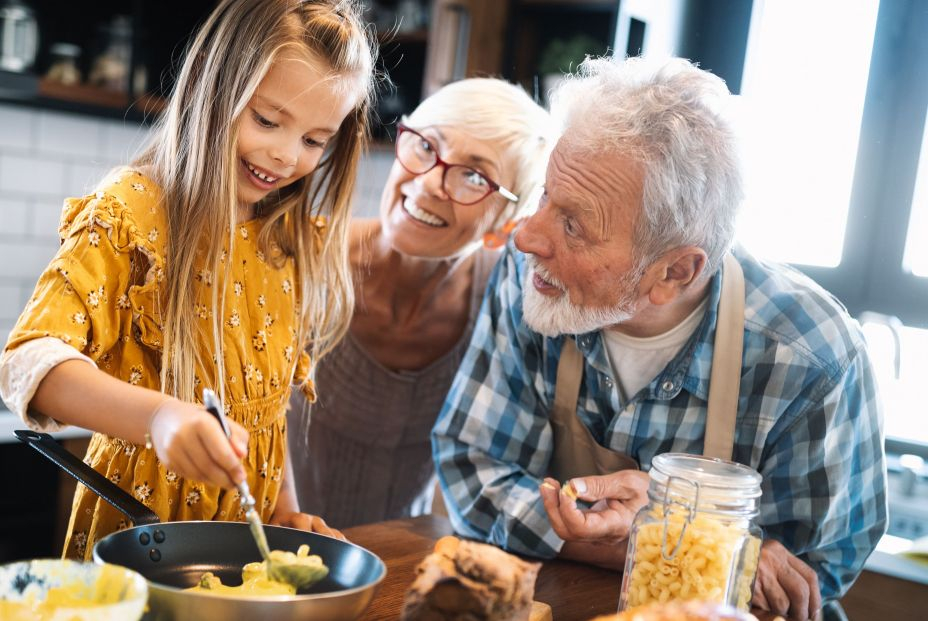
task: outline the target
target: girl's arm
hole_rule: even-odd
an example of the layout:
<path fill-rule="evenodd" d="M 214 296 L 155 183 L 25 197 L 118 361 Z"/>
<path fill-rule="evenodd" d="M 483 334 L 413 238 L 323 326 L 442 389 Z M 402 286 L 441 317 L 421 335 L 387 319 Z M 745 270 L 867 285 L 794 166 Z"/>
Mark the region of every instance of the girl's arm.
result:
<path fill-rule="evenodd" d="M 51 369 L 42 380 L 29 405 L 33 409 L 60 422 L 79 426 L 137 444 L 144 444 L 149 433 L 158 457 L 165 467 L 186 478 L 230 488 L 246 477 L 241 461 L 247 451 L 247 432 L 235 422 L 229 421 L 233 434 L 233 443 L 229 442 L 217 421 L 202 407 L 175 399 L 157 391 L 129 384 L 113 377 L 82 360 L 66 360 Z"/>

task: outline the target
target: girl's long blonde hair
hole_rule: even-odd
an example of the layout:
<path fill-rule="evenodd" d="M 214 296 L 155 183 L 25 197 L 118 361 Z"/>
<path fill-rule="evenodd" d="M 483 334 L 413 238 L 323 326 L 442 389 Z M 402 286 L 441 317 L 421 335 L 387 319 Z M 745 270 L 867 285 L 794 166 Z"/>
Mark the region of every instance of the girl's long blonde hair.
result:
<path fill-rule="evenodd" d="M 238 209 L 236 194 L 238 120 L 264 76 L 283 50 L 299 49 L 346 81 L 345 97 L 357 97 L 358 103 L 341 125 L 314 173 L 265 198 L 257 207 L 264 221 L 259 237 L 260 248 L 278 267 L 289 258 L 294 259 L 301 302 L 298 343 L 306 345 L 314 361 L 321 359 L 346 332 L 354 302 L 347 257 L 347 231 L 358 161 L 369 136 L 368 116 L 371 105 L 375 48 L 360 18 L 357 0 L 223 0 L 199 30 L 189 47 L 167 110 L 155 125 L 150 144 L 133 164 L 148 170 L 161 187 L 168 226 L 168 254 L 161 318 L 163 331 L 162 390 L 183 400 L 194 401 L 197 366 L 216 376 L 199 378 L 223 391 L 225 374 L 222 350 L 222 307 L 227 279 L 222 276 L 231 262 L 220 258 L 225 241 L 231 254 Z M 192 310 L 195 302 L 191 282 L 206 238 L 206 261 L 215 276 L 212 303 L 213 356 L 198 351 L 196 344 L 203 338 Z M 325 227 L 315 226 L 320 216 L 325 218 Z"/>

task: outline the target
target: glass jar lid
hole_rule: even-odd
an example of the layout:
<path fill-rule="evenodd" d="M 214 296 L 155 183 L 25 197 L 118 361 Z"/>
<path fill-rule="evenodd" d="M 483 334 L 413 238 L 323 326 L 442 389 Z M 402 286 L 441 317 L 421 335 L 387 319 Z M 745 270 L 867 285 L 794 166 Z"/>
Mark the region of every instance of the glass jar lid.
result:
<path fill-rule="evenodd" d="M 736 462 L 682 453 L 668 453 L 654 456 L 649 474 L 651 481 L 649 496 L 652 501 L 665 504 L 672 503 L 687 505 L 698 511 L 707 511 L 738 514 L 752 514 L 757 512 L 757 500 L 761 495 L 762 476 L 754 469 Z"/>

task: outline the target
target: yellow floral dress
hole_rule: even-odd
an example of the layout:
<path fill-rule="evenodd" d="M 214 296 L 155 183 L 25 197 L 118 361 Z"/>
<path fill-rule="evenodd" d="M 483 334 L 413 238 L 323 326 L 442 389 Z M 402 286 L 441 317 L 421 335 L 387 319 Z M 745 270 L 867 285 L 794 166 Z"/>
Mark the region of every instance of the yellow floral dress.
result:
<path fill-rule="evenodd" d="M 140 172 L 126 169 L 119 172 L 92 196 L 66 200 L 60 230 L 62 246 L 39 281 L 8 342 L 8 352 L 35 338 L 55 337 L 79 349 L 107 373 L 132 384 L 160 389 L 161 331 L 159 301 L 164 283 L 166 229 L 157 186 Z M 229 416 L 249 431 L 248 454 L 244 462 L 248 482 L 264 521 L 270 518 L 280 489 L 286 445 L 286 408 L 291 384 L 305 381 L 310 361 L 297 344 L 298 292 L 292 258 L 279 270 L 267 263 L 256 242 L 261 220 L 252 220 L 238 227 L 231 257 L 224 251 L 222 259 L 232 261 L 222 320 L 226 374 L 224 402 Z M 185 479 L 161 465 L 153 450 L 97 433 L 93 435 L 84 461 L 158 514 L 161 520 L 244 520 L 237 492 Z M 93 543 L 105 535 L 131 526 L 123 515 L 80 484 L 76 490 L 64 552 L 65 557 L 91 558 Z M 212 359 L 210 287 L 217 286 L 216 277 L 204 268 L 195 273 L 195 307 L 189 310 L 204 321 L 204 341 L 200 345 L 207 361 Z M 312 385 L 307 380 L 303 390 L 312 398 Z M 197 378 L 213 376 L 199 368 Z"/>

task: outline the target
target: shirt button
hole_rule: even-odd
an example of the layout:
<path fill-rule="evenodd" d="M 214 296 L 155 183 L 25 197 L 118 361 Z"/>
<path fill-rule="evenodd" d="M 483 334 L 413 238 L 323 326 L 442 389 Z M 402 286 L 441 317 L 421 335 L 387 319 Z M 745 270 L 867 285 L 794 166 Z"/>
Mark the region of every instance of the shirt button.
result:
<path fill-rule="evenodd" d="M 607 376 L 607 377 L 604 378 L 604 383 L 607 387 L 611 388 L 613 386 L 613 382 L 611 378 Z"/>
<path fill-rule="evenodd" d="M 673 382 L 669 380 L 665 380 L 661 385 L 662 389 L 666 392 L 671 392 L 674 388 L 674 384 Z"/>

